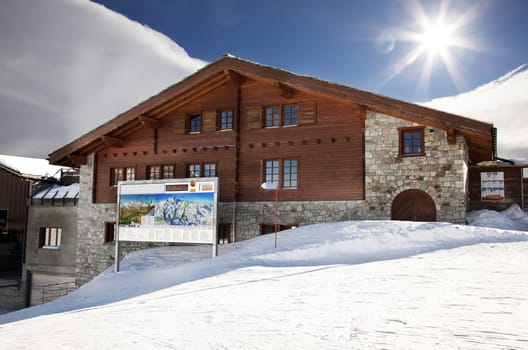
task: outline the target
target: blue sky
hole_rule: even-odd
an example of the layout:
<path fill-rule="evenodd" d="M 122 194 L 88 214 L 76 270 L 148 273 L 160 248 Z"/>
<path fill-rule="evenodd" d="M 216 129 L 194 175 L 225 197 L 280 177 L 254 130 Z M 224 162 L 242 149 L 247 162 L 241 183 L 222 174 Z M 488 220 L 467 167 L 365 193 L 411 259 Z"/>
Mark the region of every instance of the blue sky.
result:
<path fill-rule="evenodd" d="M 213 62 L 225 53 L 269 65 L 409 101 L 425 101 L 438 97 L 455 95 L 494 80 L 528 61 L 528 20 L 528 0 L 434 1 L 350 0 L 330 0 L 326 1 L 304 0 L 259 1 L 253 0 L 97 0 L 104 6 L 167 35 L 186 50 L 190 56 Z M 427 66 L 428 51 L 415 55 L 411 54 L 422 42 L 409 40 L 409 33 L 417 37 L 425 31 L 422 17 L 435 24 L 440 13 L 444 14 L 443 28 L 451 26 L 451 39 L 445 50 L 451 59 L 447 63 L 437 54 L 433 56 L 432 64 Z"/>

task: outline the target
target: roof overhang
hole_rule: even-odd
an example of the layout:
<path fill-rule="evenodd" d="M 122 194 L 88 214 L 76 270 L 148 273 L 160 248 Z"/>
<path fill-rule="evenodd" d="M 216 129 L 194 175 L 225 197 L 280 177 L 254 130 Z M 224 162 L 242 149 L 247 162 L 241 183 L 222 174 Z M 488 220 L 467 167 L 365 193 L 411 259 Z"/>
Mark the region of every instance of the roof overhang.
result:
<path fill-rule="evenodd" d="M 282 96 L 288 97 L 295 89 L 311 94 L 354 104 L 367 109 L 428 126 L 445 130 L 451 143 L 455 141 L 457 135 L 463 135 L 468 145 L 471 162 L 493 160 L 493 125 L 475 120 L 360 90 L 310 77 L 297 75 L 280 69 L 262 65 L 229 56 L 224 56 L 176 84 L 164 90 L 61 148 L 49 154 L 49 163 L 58 165 L 73 166 L 85 165 L 87 155 L 110 146 L 119 146 L 127 135 L 141 128 L 156 128 L 159 120 L 171 112 L 227 83 L 240 84 L 246 79 L 264 81 L 274 85 Z"/>

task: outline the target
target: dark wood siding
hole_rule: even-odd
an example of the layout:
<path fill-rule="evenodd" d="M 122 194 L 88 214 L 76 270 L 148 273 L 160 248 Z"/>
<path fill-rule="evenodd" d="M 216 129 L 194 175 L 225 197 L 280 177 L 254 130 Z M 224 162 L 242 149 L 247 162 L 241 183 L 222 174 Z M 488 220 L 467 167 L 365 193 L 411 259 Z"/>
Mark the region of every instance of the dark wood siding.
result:
<path fill-rule="evenodd" d="M 18 175 L 0 167 L 0 209 L 8 209 L 8 229 L 23 230 L 26 225 L 27 207 L 26 203 L 29 195 L 29 181 Z"/>
<path fill-rule="evenodd" d="M 203 96 L 193 100 L 182 107 L 172 111 L 159 121 L 157 132 L 147 127 L 126 137 L 122 147 L 109 147 L 96 153 L 96 166 L 95 201 L 102 203 L 116 202 L 116 188 L 110 186 L 110 167 L 136 167 L 136 180 L 145 179 L 147 166 L 157 164 L 175 164 L 175 177 L 186 177 L 185 165 L 191 163 L 217 163 L 217 175 L 220 179 L 220 201 L 232 201 L 236 198 L 237 179 L 236 175 L 237 153 L 239 154 L 238 199 L 242 201 L 272 200 L 273 194 L 260 189 L 262 178 L 261 161 L 272 158 L 295 159 L 299 160 L 299 189 L 280 190 L 280 200 L 356 200 L 364 198 L 364 184 L 363 139 L 364 117 L 353 103 L 340 103 L 294 90 L 288 98 L 281 97 L 274 84 L 247 79 L 240 88 L 240 102 L 238 106 L 237 88 L 233 83 L 227 83 Z M 299 104 L 299 122 L 297 126 L 262 128 L 261 118 L 263 106 Z M 217 131 L 216 120 L 219 110 L 240 111 L 239 128 Z M 202 113 L 202 132 L 198 134 L 186 134 L 185 129 L 185 116 L 191 113 Z M 237 129 L 240 130 L 239 141 L 239 151 L 237 152 Z"/>
<path fill-rule="evenodd" d="M 501 210 L 506 209 L 513 204 L 517 204 L 522 208 L 523 206 L 522 199 L 522 168 L 513 166 L 491 167 L 483 166 L 481 167 L 470 167 L 469 176 L 469 186 L 470 208 L 472 210 L 490 209 Z M 484 172 L 496 172 L 494 171 L 504 172 L 505 201 L 481 201 L 481 173 Z"/>

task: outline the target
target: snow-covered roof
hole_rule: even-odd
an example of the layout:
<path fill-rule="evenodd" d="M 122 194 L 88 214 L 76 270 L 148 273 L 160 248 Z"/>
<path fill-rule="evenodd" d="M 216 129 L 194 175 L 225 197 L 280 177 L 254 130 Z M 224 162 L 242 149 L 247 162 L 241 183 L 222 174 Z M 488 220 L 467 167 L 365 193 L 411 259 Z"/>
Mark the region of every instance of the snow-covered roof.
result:
<path fill-rule="evenodd" d="M 79 194 L 79 183 L 74 183 L 68 186 L 54 185 L 38 193 L 33 196 L 34 199 L 73 199 L 78 198 Z"/>
<path fill-rule="evenodd" d="M 40 177 L 54 177 L 58 178 L 61 169 L 69 169 L 64 167 L 49 164 L 48 160 L 44 159 L 36 158 L 23 157 L 4 155 L 0 155 L 0 166 L 2 166 L 10 169 L 21 174 L 22 176 L 42 178 Z"/>

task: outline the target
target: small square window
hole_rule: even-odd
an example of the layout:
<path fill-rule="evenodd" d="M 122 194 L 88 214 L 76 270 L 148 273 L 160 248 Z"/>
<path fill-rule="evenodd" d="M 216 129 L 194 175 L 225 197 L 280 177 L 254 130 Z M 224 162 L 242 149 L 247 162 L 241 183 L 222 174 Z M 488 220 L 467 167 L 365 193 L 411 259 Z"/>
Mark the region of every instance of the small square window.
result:
<path fill-rule="evenodd" d="M 188 177 L 201 177 L 201 164 L 189 164 L 187 169 Z"/>
<path fill-rule="evenodd" d="M 162 175 L 163 179 L 169 179 L 174 178 L 174 166 L 172 165 L 163 165 L 163 173 Z"/>
<path fill-rule="evenodd" d="M 41 227 L 39 233 L 39 248 L 51 248 L 51 249 L 60 247 L 61 243 L 62 228 L 58 227 Z"/>
<path fill-rule="evenodd" d="M 225 130 L 232 129 L 233 127 L 233 111 L 229 110 L 225 111 L 221 111 L 220 116 L 220 130 Z"/>
<path fill-rule="evenodd" d="M 296 103 L 291 105 L 285 105 L 284 104 L 282 113 L 283 123 L 284 126 L 291 125 L 297 125 L 297 107 Z"/>
<path fill-rule="evenodd" d="M 197 133 L 201 132 L 201 114 L 193 114 L 189 116 L 189 125 L 188 132 L 191 133 Z"/>
<path fill-rule="evenodd" d="M 413 128 L 399 128 L 400 138 L 400 156 L 421 156 L 425 154 L 424 149 L 424 127 L 417 127 Z"/>
<path fill-rule="evenodd" d="M 271 106 L 265 108 L 265 127 L 273 127 L 280 126 L 280 111 L 279 106 Z"/>
<path fill-rule="evenodd" d="M 153 180 L 160 179 L 161 177 L 161 167 L 159 166 L 149 166 L 148 169 L 148 179 Z"/>

